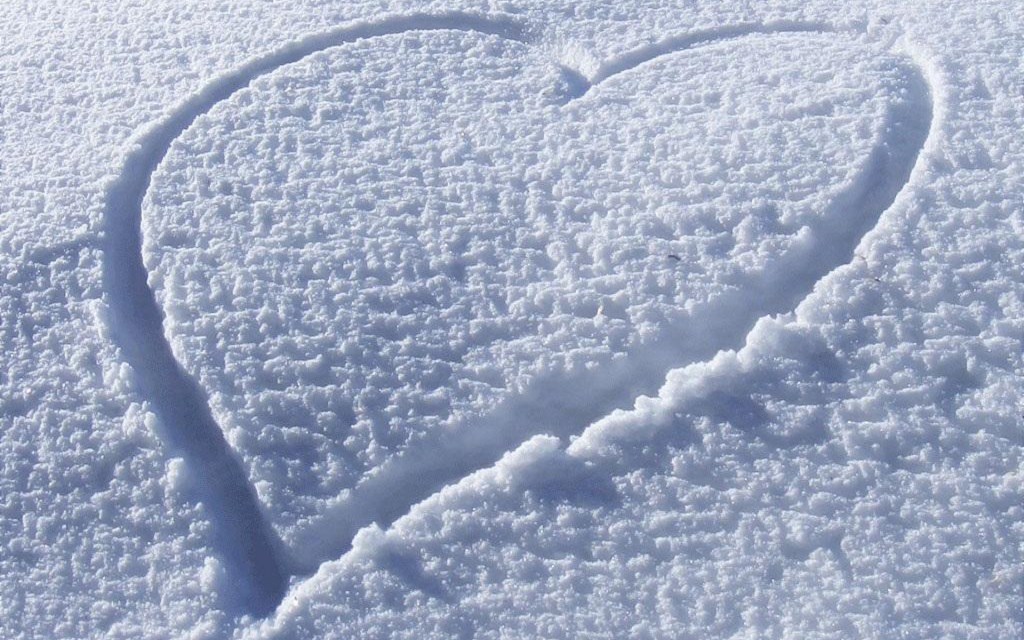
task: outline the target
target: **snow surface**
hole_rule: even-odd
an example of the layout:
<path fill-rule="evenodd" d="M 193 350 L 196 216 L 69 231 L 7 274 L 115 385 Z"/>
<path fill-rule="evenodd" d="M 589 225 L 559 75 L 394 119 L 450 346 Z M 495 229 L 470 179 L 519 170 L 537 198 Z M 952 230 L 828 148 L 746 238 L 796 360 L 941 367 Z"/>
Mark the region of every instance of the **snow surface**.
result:
<path fill-rule="evenodd" d="M 0 369 L 0 636 L 161 638 L 738 637 L 1024 637 L 1024 192 L 1023 187 L 1024 6 L 1006 2 L 892 1 L 717 3 L 217 1 L 78 2 L 59 7 L 16 0 L 0 5 L 0 337 L 6 365 Z"/>

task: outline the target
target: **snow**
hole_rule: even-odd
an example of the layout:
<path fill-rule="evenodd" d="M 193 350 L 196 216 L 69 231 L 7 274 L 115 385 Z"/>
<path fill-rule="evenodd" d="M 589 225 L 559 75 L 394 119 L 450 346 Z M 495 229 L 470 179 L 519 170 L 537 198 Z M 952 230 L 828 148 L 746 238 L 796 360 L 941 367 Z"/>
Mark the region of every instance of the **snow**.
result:
<path fill-rule="evenodd" d="M 0 368 L 0 637 L 638 637 L 1018 637 L 1024 634 L 1024 433 L 1020 423 L 1024 365 L 1024 228 L 1021 183 L 1024 9 L 998 2 L 782 1 L 759 3 L 439 2 L 91 2 L 60 8 L 15 0 L 0 7 L 0 340 L 5 366 Z"/>

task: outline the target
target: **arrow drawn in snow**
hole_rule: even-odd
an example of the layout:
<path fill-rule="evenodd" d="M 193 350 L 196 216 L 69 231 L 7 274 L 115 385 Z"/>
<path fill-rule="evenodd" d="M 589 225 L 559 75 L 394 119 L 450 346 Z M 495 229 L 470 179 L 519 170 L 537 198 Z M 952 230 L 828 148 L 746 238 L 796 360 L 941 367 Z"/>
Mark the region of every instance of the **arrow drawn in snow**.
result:
<path fill-rule="evenodd" d="M 525 42 L 523 25 L 507 18 L 453 13 L 394 17 L 351 25 L 299 40 L 216 78 L 136 138 L 119 175 L 108 185 L 105 198 L 105 245 L 103 269 L 110 333 L 133 372 L 135 385 L 161 420 L 160 434 L 169 448 L 188 462 L 215 531 L 214 546 L 240 590 L 243 612 L 260 616 L 270 613 L 282 599 L 292 575 L 314 571 L 320 563 L 346 553 L 357 530 L 371 523 L 387 526 L 441 488 L 495 462 L 501 455 L 537 433 L 578 434 L 595 420 L 659 382 L 671 367 L 700 360 L 740 342 L 759 317 L 793 309 L 821 277 L 848 261 L 858 241 L 893 203 L 908 181 L 927 138 L 933 115 L 929 84 L 917 65 L 901 66 L 909 99 L 890 110 L 889 135 L 873 152 L 862 175 L 844 190 L 812 231 L 813 239 L 768 271 L 760 295 L 743 294 L 719 299 L 691 318 L 695 326 L 683 335 L 670 331 L 657 343 L 643 346 L 611 370 L 540 382 L 532 393 L 508 400 L 485 422 L 438 437 L 430 448 L 404 452 L 337 501 L 323 516 L 300 533 L 295 549 L 285 549 L 263 512 L 241 461 L 228 445 L 203 392 L 175 358 L 163 330 L 163 318 L 143 263 L 141 235 L 142 204 L 153 174 L 172 144 L 196 119 L 261 76 L 317 52 L 355 40 L 414 31 L 449 30 L 483 33 Z M 667 54 L 751 34 L 830 33 L 826 25 L 790 22 L 733 26 L 692 33 L 642 47 L 600 64 L 588 74 L 570 70 L 568 102 L 580 98 L 604 80 Z"/>

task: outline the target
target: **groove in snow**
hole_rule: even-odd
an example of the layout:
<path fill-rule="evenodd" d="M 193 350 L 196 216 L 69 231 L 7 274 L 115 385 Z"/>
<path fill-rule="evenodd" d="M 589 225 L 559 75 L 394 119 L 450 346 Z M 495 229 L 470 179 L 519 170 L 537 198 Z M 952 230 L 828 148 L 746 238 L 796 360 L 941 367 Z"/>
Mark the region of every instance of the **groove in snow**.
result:
<path fill-rule="evenodd" d="M 593 421 L 659 383 L 670 368 L 706 358 L 740 341 L 760 317 L 793 309 L 821 277 L 848 261 L 861 237 L 870 230 L 907 183 L 928 135 L 933 113 L 929 85 L 917 65 L 902 66 L 909 98 L 889 112 L 888 137 L 870 154 L 864 173 L 841 194 L 812 231 L 812 239 L 765 272 L 764 286 L 756 298 L 748 292 L 715 301 L 696 314 L 686 332 L 669 330 L 661 340 L 638 349 L 611 371 L 541 381 L 532 393 L 508 400 L 485 422 L 438 437 L 431 447 L 400 455 L 340 499 L 324 515 L 300 533 L 294 549 L 286 550 L 264 516 L 243 466 L 225 440 L 204 393 L 178 363 L 163 332 L 163 316 L 148 283 L 141 252 L 141 206 L 152 175 L 174 141 L 200 116 L 257 78 L 318 51 L 363 38 L 427 30 L 473 31 L 523 41 L 523 26 L 509 19 L 456 14 L 402 16 L 352 25 L 302 39 L 215 79 L 138 137 L 119 175 L 106 190 L 104 280 L 112 336 L 135 373 L 138 389 L 160 418 L 164 441 L 188 462 L 214 525 L 216 549 L 240 586 L 248 614 L 266 615 L 281 601 L 291 575 L 314 571 L 320 563 L 346 553 L 357 530 L 371 523 L 387 526 L 440 488 L 495 462 L 501 455 L 539 432 L 565 437 L 582 433 Z M 826 25 L 787 22 L 738 25 L 688 34 L 647 45 L 600 64 L 590 74 L 572 70 L 569 100 L 579 99 L 600 82 L 666 54 L 751 34 L 830 32 Z"/>

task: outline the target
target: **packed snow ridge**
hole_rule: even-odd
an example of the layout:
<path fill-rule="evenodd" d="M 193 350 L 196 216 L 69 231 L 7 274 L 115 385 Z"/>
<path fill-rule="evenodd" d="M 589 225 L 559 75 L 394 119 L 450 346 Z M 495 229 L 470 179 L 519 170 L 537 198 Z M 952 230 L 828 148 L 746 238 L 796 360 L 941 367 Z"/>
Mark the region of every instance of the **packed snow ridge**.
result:
<path fill-rule="evenodd" d="M 164 315 L 143 257 L 143 205 L 153 177 L 174 143 L 202 116 L 261 77 L 318 52 L 347 43 L 416 32 L 447 31 L 477 34 L 529 45 L 526 26 L 511 18 L 453 14 L 400 16 L 355 24 L 303 39 L 219 77 L 137 137 L 120 174 L 107 190 L 104 280 L 112 336 L 135 373 L 135 382 L 160 419 L 161 434 L 170 449 L 187 460 L 215 525 L 217 550 L 235 581 L 246 586 L 249 614 L 266 615 L 278 605 L 292 576 L 312 573 L 320 564 L 345 554 L 359 530 L 371 524 L 386 526 L 447 485 L 496 462 L 506 453 L 540 433 L 566 439 L 583 434 L 567 452 L 582 459 L 595 456 L 608 442 L 622 435 L 622 421 L 612 424 L 602 418 L 642 393 L 655 390 L 671 368 L 711 358 L 721 350 L 737 347 L 762 316 L 791 311 L 824 275 L 850 260 L 858 242 L 896 201 L 912 174 L 932 127 L 933 105 L 928 76 L 912 58 L 894 58 L 904 95 L 887 110 L 884 134 L 861 165 L 860 174 L 843 186 L 819 217 L 807 223 L 794 244 L 759 273 L 755 285 L 725 293 L 692 311 L 685 327 L 669 327 L 654 339 L 631 343 L 624 356 L 597 370 L 573 370 L 539 377 L 527 388 L 501 401 L 484 418 L 422 437 L 415 445 L 383 461 L 375 470 L 281 540 L 267 516 L 244 464 L 228 442 L 205 393 L 176 358 L 164 326 Z M 796 34 L 822 38 L 833 31 L 825 24 L 794 22 L 735 25 L 676 36 L 591 65 L 563 65 L 556 101 L 564 108 L 586 109 L 586 95 L 602 82 L 672 53 L 746 36 Z"/>

